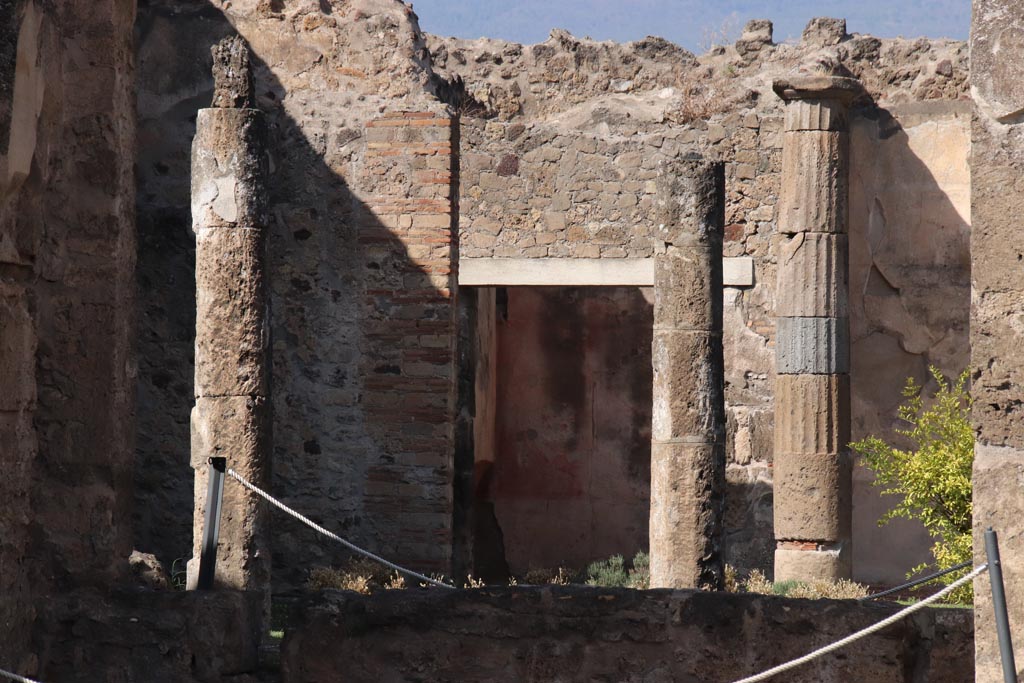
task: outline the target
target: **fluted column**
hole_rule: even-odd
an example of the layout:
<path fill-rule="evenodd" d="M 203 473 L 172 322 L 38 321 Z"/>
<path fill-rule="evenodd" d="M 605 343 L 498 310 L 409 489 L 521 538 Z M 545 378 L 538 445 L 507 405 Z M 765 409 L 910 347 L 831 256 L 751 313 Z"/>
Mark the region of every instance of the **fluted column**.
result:
<path fill-rule="evenodd" d="M 192 152 L 192 212 L 196 243 L 196 279 L 195 406 L 192 413 L 192 465 L 196 470 L 194 552 L 189 581 L 194 586 L 205 510 L 209 457 L 225 457 L 229 466 L 263 489 L 269 488 L 271 437 L 268 292 L 266 246 L 265 129 L 262 113 L 254 107 L 248 50 L 242 40 L 230 37 L 214 48 L 215 93 L 213 107 L 199 110 Z M 225 483 L 215 582 L 222 587 L 269 592 L 270 550 L 267 505 L 231 481 Z"/>
<path fill-rule="evenodd" d="M 724 371 L 722 341 L 722 243 L 724 227 L 724 171 L 722 163 L 690 159 L 672 161 L 661 168 L 658 183 L 658 227 L 655 239 L 664 246 L 655 257 L 655 293 L 653 350 L 653 398 L 650 529 L 651 587 L 720 589 L 723 575 L 722 518 L 724 505 L 725 455 Z"/>
<path fill-rule="evenodd" d="M 848 306 L 848 140 L 847 113 L 850 102 L 861 91 L 859 82 L 849 78 L 800 73 L 792 78 L 774 82 L 775 92 L 786 101 L 782 180 L 778 206 L 776 321 L 775 435 L 774 474 L 775 581 L 849 578 L 851 572 L 851 467 L 848 447 L 850 410 L 849 383 L 850 348 Z"/>

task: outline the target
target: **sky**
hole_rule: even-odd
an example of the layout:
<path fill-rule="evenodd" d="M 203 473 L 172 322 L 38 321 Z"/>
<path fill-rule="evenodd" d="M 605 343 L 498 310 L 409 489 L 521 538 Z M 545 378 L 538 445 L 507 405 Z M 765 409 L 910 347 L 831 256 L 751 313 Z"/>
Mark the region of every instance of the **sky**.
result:
<path fill-rule="evenodd" d="M 631 41 L 654 35 L 668 39 L 694 51 L 700 51 L 708 43 L 707 34 L 722 33 L 723 27 L 729 40 L 737 38 L 743 24 L 754 17 L 773 20 L 775 43 L 798 37 L 809 19 L 816 16 L 846 17 L 849 32 L 867 33 L 879 37 L 944 37 L 967 39 L 970 21 L 970 0 L 412 0 L 422 29 L 430 33 L 466 38 L 493 37 L 524 43 L 543 42 L 552 28 L 562 28 L 579 37 L 588 36 L 597 40 Z"/>

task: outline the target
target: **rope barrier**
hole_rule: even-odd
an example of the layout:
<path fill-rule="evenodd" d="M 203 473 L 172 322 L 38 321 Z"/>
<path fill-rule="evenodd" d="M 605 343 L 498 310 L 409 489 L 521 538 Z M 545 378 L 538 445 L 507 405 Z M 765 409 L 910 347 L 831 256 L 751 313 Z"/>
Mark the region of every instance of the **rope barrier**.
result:
<path fill-rule="evenodd" d="M 359 547 L 319 525 L 273 497 L 248 481 L 232 469 L 228 468 L 225 472 L 237 481 L 244 487 L 262 498 L 274 506 L 323 535 L 341 544 L 350 550 L 402 574 L 439 587 L 456 590 L 456 587 L 400 566 L 385 559 L 371 552 Z"/>
<path fill-rule="evenodd" d="M 970 567 L 973 560 L 969 560 L 935 573 L 919 578 L 884 591 L 856 599 L 859 601 L 870 601 L 896 593 L 916 586 L 957 571 Z"/>
<path fill-rule="evenodd" d="M 17 674 L 13 673 L 0 669 L 0 678 L 6 678 L 13 681 L 17 683 L 40 683 L 37 681 L 21 676 Z"/>
<path fill-rule="evenodd" d="M 967 575 L 950 584 L 935 594 L 898 612 L 875 624 L 833 643 L 823 647 L 808 654 L 775 667 L 760 674 L 739 680 L 734 683 L 754 683 L 766 680 L 776 675 L 800 666 L 821 656 L 839 649 L 888 626 L 938 600 L 962 585 L 972 580 L 987 569 L 988 564 L 982 564 Z"/>

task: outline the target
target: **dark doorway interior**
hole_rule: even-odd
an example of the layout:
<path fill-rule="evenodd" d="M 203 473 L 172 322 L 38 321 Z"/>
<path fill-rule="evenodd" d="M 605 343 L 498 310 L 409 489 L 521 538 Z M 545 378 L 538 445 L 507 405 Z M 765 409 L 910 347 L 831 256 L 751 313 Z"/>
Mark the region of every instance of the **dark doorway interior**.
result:
<path fill-rule="evenodd" d="M 629 557 L 646 548 L 649 507 L 653 289 L 637 287 L 510 287 L 476 289 L 466 299 L 474 310 L 463 317 L 463 361 L 460 394 L 464 417 L 460 422 L 462 457 L 457 457 L 456 504 L 465 514 L 456 518 L 456 537 L 464 543 L 460 553 L 465 571 L 492 581 L 510 574 L 522 576 L 533 569 L 582 568 L 591 561 L 619 554 Z"/>

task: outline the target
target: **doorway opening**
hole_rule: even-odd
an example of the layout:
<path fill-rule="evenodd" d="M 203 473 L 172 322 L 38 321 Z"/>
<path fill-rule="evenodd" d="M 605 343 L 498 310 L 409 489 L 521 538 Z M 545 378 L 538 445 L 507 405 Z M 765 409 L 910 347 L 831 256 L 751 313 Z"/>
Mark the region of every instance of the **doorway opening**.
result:
<path fill-rule="evenodd" d="M 460 323 L 459 412 L 455 473 L 455 572 L 494 581 L 562 567 L 578 571 L 591 562 L 619 554 L 627 558 L 647 549 L 650 484 L 653 288 L 636 286 L 510 287 L 467 287 L 460 289 Z"/>

